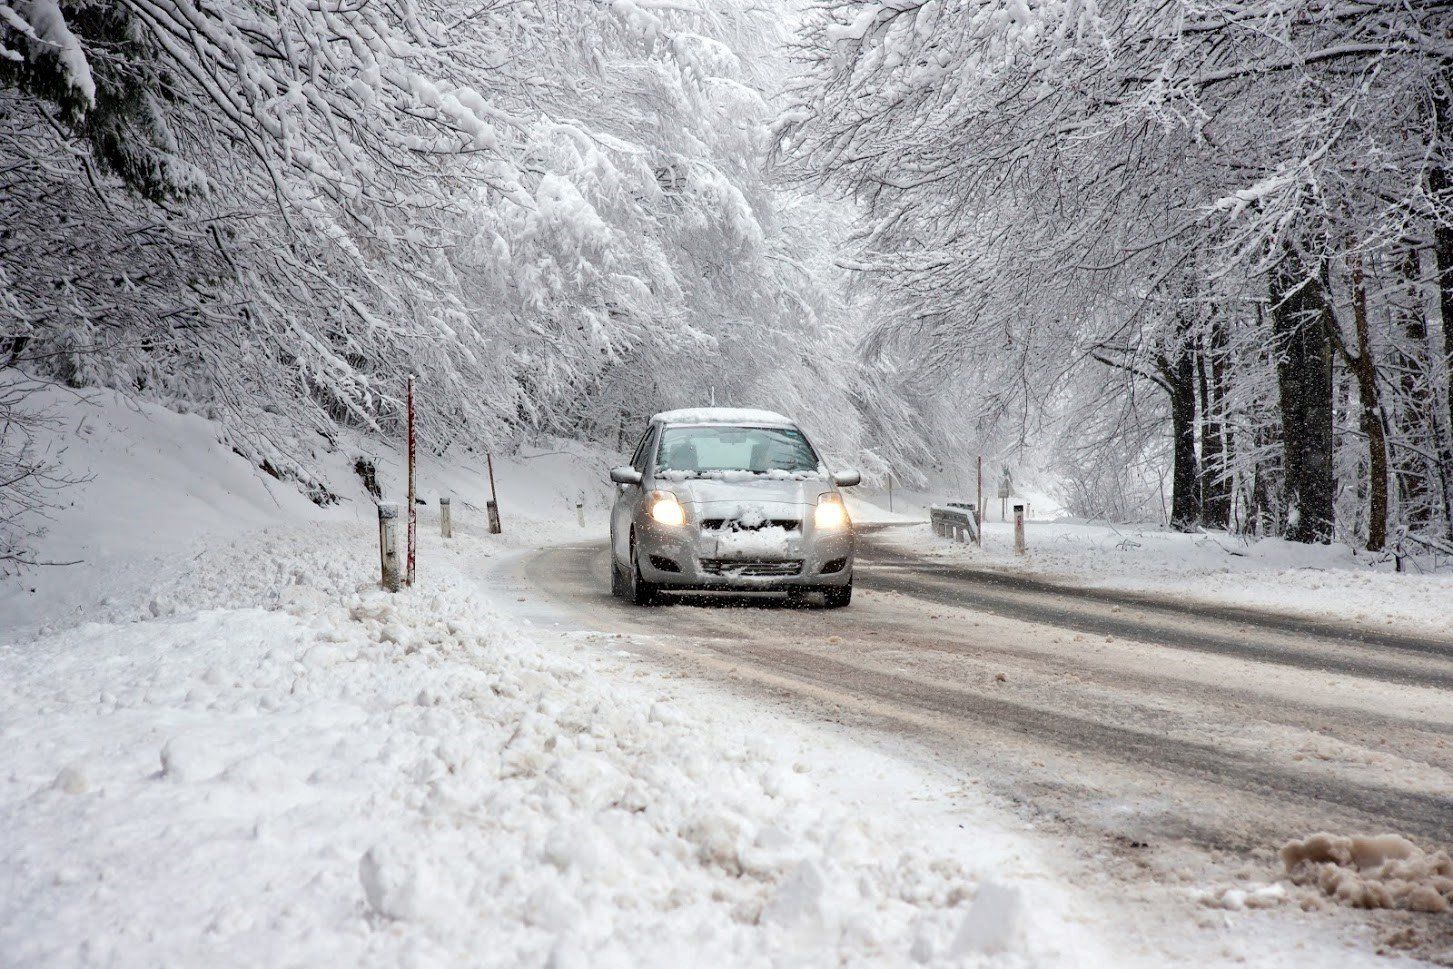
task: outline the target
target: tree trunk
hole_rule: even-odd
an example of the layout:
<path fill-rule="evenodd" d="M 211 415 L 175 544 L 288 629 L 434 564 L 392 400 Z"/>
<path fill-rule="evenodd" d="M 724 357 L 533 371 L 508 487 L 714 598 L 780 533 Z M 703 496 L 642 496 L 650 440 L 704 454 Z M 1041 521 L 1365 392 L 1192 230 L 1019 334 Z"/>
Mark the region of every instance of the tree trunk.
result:
<path fill-rule="evenodd" d="M 1377 379 L 1377 369 L 1371 352 L 1365 280 L 1361 258 L 1355 256 L 1350 263 L 1351 274 L 1356 352 L 1351 352 L 1344 344 L 1339 330 L 1331 333 L 1357 383 L 1360 426 L 1367 440 L 1369 459 L 1368 530 L 1366 547 L 1370 551 L 1380 551 L 1385 546 L 1388 508 L 1388 465 L 1386 427 Z M 1328 316 L 1324 318 L 1330 326 L 1337 326 L 1336 321 Z"/>
<path fill-rule="evenodd" d="M 1446 168 L 1434 166 L 1429 173 L 1429 188 L 1435 207 L 1433 256 L 1437 279 L 1446 371 L 1449 375 L 1444 425 L 1453 436 L 1453 179 Z M 1436 103 L 1438 111 L 1438 128 L 1445 144 L 1453 143 L 1453 111 L 1447 100 L 1440 98 Z M 1445 478 L 1447 465 L 1453 464 L 1453 443 L 1445 440 L 1447 449 L 1440 447 L 1438 467 Z M 1453 495 L 1448 495 L 1446 485 L 1444 498 L 1448 519 L 1445 523 L 1448 540 L 1453 541 Z"/>
<path fill-rule="evenodd" d="M 1258 456 L 1255 460 L 1249 498 L 1251 510 L 1249 523 L 1251 532 L 1258 537 L 1282 533 L 1284 508 L 1281 484 L 1285 477 L 1271 462 L 1263 460 L 1259 455 L 1272 451 L 1276 443 L 1276 435 L 1280 433 L 1280 428 L 1258 427 L 1253 431 L 1253 446 Z"/>
<path fill-rule="evenodd" d="M 1229 429 L 1223 424 L 1225 393 L 1225 364 L 1222 352 L 1225 337 L 1222 325 L 1213 321 L 1209 342 L 1196 357 L 1201 405 L 1201 444 L 1202 518 L 1207 524 L 1220 528 L 1227 527 L 1231 511 L 1231 481 L 1228 473 Z"/>
<path fill-rule="evenodd" d="M 1441 447 L 1429 354 L 1429 333 L 1419 279 L 1421 274 L 1417 250 L 1410 250 L 1401 267 L 1406 305 L 1394 311 L 1403 314 L 1402 342 L 1398 352 L 1399 375 L 1395 425 L 1400 445 L 1392 447 L 1394 470 L 1403 517 L 1413 531 L 1425 531 L 1432 523 L 1434 501 L 1430 493 L 1432 474 L 1429 458 L 1438 454 Z"/>
<path fill-rule="evenodd" d="M 1184 341 L 1173 360 L 1160 359 L 1159 366 L 1170 397 L 1172 416 L 1173 454 L 1172 496 L 1170 522 L 1173 528 L 1183 531 L 1193 530 L 1200 521 L 1200 485 L 1196 447 L 1196 398 L 1195 373 L 1189 341 Z"/>
<path fill-rule="evenodd" d="M 1287 536 L 1291 541 L 1329 543 L 1335 529 L 1333 459 L 1333 361 L 1330 334 L 1335 325 L 1320 274 L 1309 271 L 1300 256 L 1289 246 L 1272 272 L 1269 284 L 1273 336 L 1282 420 Z"/>
<path fill-rule="evenodd" d="M 1434 229 L 1434 251 L 1439 283 L 1439 303 L 1443 328 L 1444 354 L 1449 373 L 1453 373 L 1453 227 L 1440 221 Z M 1450 379 L 1446 403 L 1449 426 L 1453 428 L 1453 380 Z M 1453 219 L 1453 211 L 1449 211 L 1447 218 Z"/>
<path fill-rule="evenodd" d="M 1447 389 L 1446 414 L 1449 429 L 1453 429 L 1453 179 L 1447 169 L 1440 165 L 1435 165 L 1429 170 L 1428 183 L 1429 191 L 1434 207 L 1433 238 L 1433 252 L 1437 277 L 1446 369 L 1450 376 Z M 1436 133 L 1446 149 L 1453 144 L 1453 106 L 1446 97 L 1439 96 L 1434 99 Z M 1450 533 L 1453 533 L 1453 522 L 1449 522 Z"/>

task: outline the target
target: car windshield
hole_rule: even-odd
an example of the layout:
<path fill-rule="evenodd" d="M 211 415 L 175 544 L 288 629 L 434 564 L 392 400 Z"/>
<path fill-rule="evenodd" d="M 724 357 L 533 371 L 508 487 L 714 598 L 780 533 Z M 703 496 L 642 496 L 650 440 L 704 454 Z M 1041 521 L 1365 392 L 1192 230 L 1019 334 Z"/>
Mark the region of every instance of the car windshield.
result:
<path fill-rule="evenodd" d="M 777 474 L 802 475 L 817 473 L 820 469 L 818 457 L 801 432 L 793 428 L 777 428 L 709 425 L 668 427 L 664 430 L 655 466 L 658 473 L 704 476 L 726 473 Z"/>

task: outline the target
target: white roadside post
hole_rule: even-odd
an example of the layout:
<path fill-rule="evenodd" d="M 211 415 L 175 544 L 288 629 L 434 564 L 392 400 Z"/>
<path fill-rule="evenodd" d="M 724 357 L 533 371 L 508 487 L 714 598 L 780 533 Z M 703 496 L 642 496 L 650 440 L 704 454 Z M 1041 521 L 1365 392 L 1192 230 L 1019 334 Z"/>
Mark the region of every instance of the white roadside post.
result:
<path fill-rule="evenodd" d="M 442 496 L 439 500 L 440 506 L 440 518 L 441 534 L 444 539 L 452 538 L 451 498 Z"/>
<path fill-rule="evenodd" d="M 583 501 L 577 501 L 575 506 L 577 514 L 578 525 L 583 528 L 586 526 L 586 521 L 583 506 Z"/>
<path fill-rule="evenodd" d="M 1026 553 L 1025 530 L 1025 506 L 1021 504 L 1014 504 L 1014 530 L 1015 550 L 1016 554 L 1022 555 Z"/>
<path fill-rule="evenodd" d="M 401 573 L 398 534 L 398 504 L 392 501 L 379 501 L 378 506 L 382 585 L 387 591 L 398 592 L 401 587 Z"/>

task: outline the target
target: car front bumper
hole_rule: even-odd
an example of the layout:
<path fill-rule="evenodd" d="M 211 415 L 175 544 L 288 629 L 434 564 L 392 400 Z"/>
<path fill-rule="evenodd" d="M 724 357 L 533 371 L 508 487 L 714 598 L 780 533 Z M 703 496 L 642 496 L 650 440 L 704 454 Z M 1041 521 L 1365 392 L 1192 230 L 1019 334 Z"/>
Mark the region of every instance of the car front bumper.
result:
<path fill-rule="evenodd" d="M 750 591 L 805 587 L 840 587 L 852 582 L 854 539 L 852 526 L 818 533 L 808 521 L 801 530 L 788 534 L 779 546 L 768 550 L 744 548 L 721 533 L 690 526 L 665 526 L 649 521 L 637 530 L 637 558 L 642 577 L 653 584 L 680 589 Z"/>

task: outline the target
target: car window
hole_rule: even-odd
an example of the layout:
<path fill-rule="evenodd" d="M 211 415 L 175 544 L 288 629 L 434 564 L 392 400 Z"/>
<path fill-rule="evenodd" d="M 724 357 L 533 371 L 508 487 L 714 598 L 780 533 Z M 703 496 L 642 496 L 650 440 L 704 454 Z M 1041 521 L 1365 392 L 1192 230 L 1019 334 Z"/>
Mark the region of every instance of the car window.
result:
<path fill-rule="evenodd" d="M 644 474 L 647 469 L 648 456 L 650 452 L 650 446 L 654 436 L 655 426 L 651 425 L 647 430 L 638 444 L 631 460 L 631 466 Z"/>
<path fill-rule="evenodd" d="M 802 433 L 794 428 L 771 428 L 712 425 L 667 427 L 663 430 L 656 462 L 656 472 L 689 476 L 709 476 L 722 473 L 779 474 L 815 474 L 821 470 L 818 457 Z"/>

